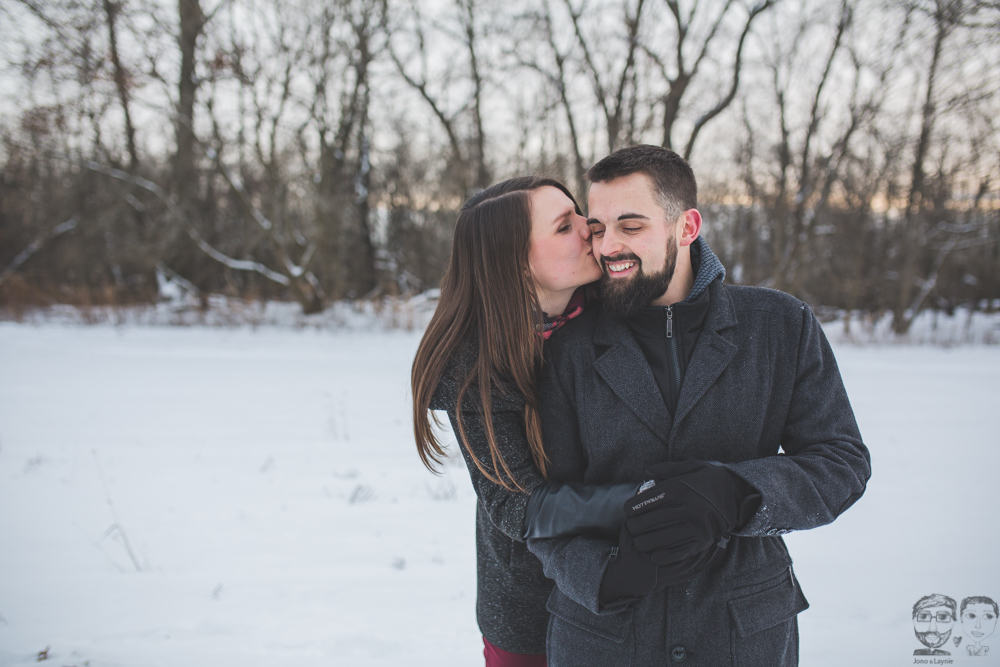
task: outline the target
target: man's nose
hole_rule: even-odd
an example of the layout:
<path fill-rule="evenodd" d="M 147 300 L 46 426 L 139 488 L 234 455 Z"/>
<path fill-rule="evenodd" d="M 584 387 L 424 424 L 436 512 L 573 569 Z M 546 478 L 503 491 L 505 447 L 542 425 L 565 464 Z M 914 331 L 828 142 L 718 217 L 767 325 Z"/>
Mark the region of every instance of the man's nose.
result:
<path fill-rule="evenodd" d="M 616 235 L 614 231 L 610 229 L 606 229 L 603 235 L 599 240 L 599 254 L 604 257 L 617 255 L 623 248 L 623 244 L 620 238 Z"/>

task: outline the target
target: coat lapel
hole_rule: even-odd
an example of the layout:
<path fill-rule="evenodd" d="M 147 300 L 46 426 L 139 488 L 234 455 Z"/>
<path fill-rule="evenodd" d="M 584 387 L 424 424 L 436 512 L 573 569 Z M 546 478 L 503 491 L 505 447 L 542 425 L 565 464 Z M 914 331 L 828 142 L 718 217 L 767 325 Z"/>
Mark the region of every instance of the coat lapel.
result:
<path fill-rule="evenodd" d="M 663 442 L 667 443 L 667 435 L 671 429 L 671 419 L 650 368 L 638 344 L 624 322 L 601 311 L 594 336 L 594 344 L 603 347 L 610 346 L 608 350 L 595 359 L 594 366 L 598 374 L 625 405 Z"/>
<path fill-rule="evenodd" d="M 736 325 L 737 321 L 732 300 L 720 281 L 715 281 L 709 285 L 710 305 L 703 328 L 687 368 L 672 425 L 674 431 L 731 362 L 738 348 L 725 333 L 719 333 Z"/>

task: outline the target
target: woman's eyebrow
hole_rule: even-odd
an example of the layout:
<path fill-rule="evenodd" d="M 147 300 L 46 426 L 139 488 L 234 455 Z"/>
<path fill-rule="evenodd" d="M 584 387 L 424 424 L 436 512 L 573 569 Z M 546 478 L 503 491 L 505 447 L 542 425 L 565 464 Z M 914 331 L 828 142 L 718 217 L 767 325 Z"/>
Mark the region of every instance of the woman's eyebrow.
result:
<path fill-rule="evenodd" d="M 564 212 L 555 217 L 551 223 L 555 225 L 560 224 L 574 212 L 575 209 L 567 208 Z"/>

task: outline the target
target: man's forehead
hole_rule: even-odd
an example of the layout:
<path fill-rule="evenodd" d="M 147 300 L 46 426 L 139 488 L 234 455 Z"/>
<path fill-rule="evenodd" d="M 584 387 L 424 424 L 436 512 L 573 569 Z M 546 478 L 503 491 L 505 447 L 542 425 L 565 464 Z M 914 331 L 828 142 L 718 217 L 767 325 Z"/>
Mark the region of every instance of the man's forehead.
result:
<path fill-rule="evenodd" d="M 638 208 L 658 208 L 653 181 L 645 174 L 639 172 L 604 182 L 596 182 L 591 184 L 588 200 L 589 208 L 592 212 L 596 210 L 603 214 L 615 217 L 619 214 L 626 211 L 634 211 Z"/>

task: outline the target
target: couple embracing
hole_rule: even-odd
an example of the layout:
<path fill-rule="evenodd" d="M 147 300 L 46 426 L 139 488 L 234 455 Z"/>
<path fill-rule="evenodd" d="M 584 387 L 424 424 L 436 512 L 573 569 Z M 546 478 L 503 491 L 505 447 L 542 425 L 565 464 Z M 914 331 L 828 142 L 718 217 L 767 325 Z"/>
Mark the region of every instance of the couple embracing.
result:
<path fill-rule="evenodd" d="M 469 198 L 459 215 L 437 309 L 419 347 L 412 371 L 415 435 L 421 459 L 432 469 L 445 453 L 432 428 L 432 410 L 446 410 L 477 492 L 478 623 L 483 635 L 487 667 L 698 665 L 779 667 L 798 664 L 797 614 L 807 607 L 781 535 L 830 523 L 862 496 L 871 464 L 828 342 L 809 307 L 781 291 L 724 284 L 725 269 L 702 237 L 695 177 L 688 163 L 667 148 L 636 146 L 616 151 L 589 169 L 588 217 L 584 217 L 569 191 L 557 181 L 530 177 L 503 181 Z"/>

